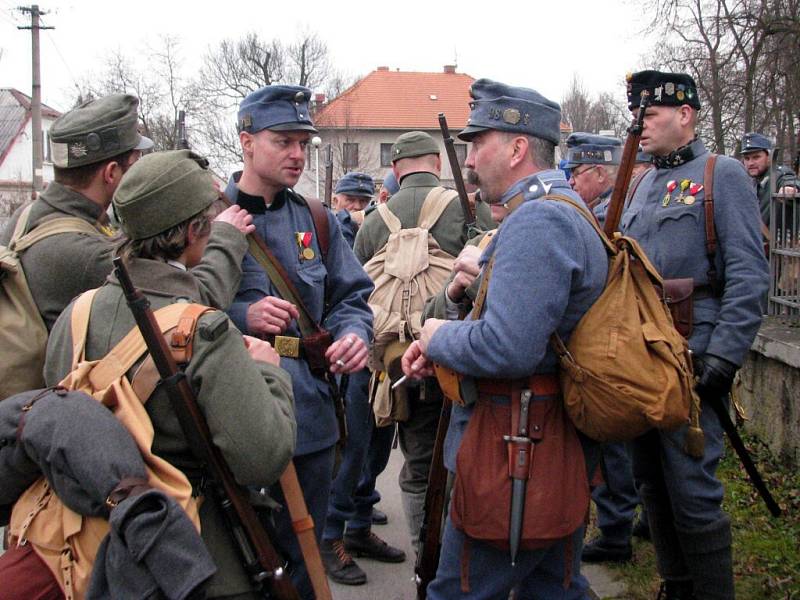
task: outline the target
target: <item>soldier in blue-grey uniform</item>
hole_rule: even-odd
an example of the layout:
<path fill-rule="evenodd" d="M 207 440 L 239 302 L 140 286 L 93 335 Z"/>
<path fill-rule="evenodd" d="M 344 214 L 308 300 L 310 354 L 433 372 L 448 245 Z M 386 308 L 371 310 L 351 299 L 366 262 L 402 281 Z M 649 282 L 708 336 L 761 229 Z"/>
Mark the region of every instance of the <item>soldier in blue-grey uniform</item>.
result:
<path fill-rule="evenodd" d="M 751 132 L 745 134 L 741 141 L 741 160 L 748 174 L 752 177 L 756 188 L 762 220 L 767 227 L 770 225 L 770 199 L 772 191 L 787 194 L 797 193 L 800 188 L 800 182 L 794 172 L 786 166 L 773 164 L 772 152 L 774 147 L 772 141 L 761 133 Z"/>
<path fill-rule="evenodd" d="M 603 482 L 593 490 L 592 496 L 597 508 L 597 524 L 601 534 L 584 547 L 582 557 L 583 562 L 627 561 L 632 557 L 631 536 L 636 507 L 639 501 L 634 485 L 632 466 L 629 450 L 624 443 L 605 443 L 602 450 Z M 569 183 L 591 210 L 602 228 L 618 171 L 622 152 L 622 142 L 617 138 L 576 131 L 567 138 L 567 151 L 566 168 L 570 169 Z"/>
<path fill-rule="evenodd" d="M 325 210 L 330 245 L 324 258 L 312 214 L 306 200 L 291 189 L 299 180 L 305 164 L 305 152 L 311 134 L 316 132 L 309 114 L 310 89 L 297 86 L 270 85 L 253 92 L 241 102 L 237 118 L 244 165 L 243 172 L 234 174 L 226 189 L 226 195 L 253 215 L 256 231 L 264 240 L 285 270 L 313 319 L 332 334 L 334 340 L 325 355 L 332 374 L 353 373 L 365 368 L 372 325 L 372 314 L 366 301 L 373 287 L 341 233 L 339 222 L 331 212 Z M 291 374 L 298 427 L 295 463 L 300 484 L 319 540 L 324 525 L 335 456 L 334 445 L 339 437 L 332 390 L 326 378 L 313 375 L 303 352 L 294 352 L 295 344 L 287 344 L 288 355 L 282 357 L 281 366 Z M 243 275 L 235 301 L 228 312 L 242 333 L 269 339 L 273 336 L 301 338 L 298 307 L 280 296 L 261 265 L 248 253 L 242 264 Z M 292 575 L 303 599 L 313 595 L 287 511 L 276 513 L 276 528 L 289 558 Z M 279 490 L 274 490 L 277 497 L 283 499 Z"/>
<path fill-rule="evenodd" d="M 484 200 L 491 204 L 504 204 L 511 210 L 479 262 L 484 268 L 490 258 L 494 260 L 482 318 L 459 321 L 426 320 L 420 339 L 412 343 L 403 358 L 403 370 L 412 377 L 429 374 L 433 361 L 472 378 L 478 390 L 492 380 L 539 377 L 553 379 L 558 361 L 548 342 L 554 330 L 567 339 L 576 324 L 602 292 L 607 274 L 607 257 L 599 237 L 580 209 L 566 203 L 541 200 L 544 195 L 558 193 L 581 203 L 560 171 L 554 168 L 554 149 L 559 140 L 560 106 L 534 91 L 481 78 L 473 84 L 470 119 L 460 138 L 473 143 L 465 164 L 477 177 Z M 428 598 L 435 600 L 457 598 L 506 598 L 512 588 L 517 590 L 516 598 L 588 598 L 586 580 L 579 574 L 583 526 L 538 550 L 520 551 L 512 567 L 508 551 L 468 537 L 447 519 L 442 545 L 441 558 L 435 579 L 428 588 Z M 475 406 L 454 406 L 445 445 L 445 466 L 451 471 L 456 471 L 456 456 Z M 575 470 L 564 469 L 563 478 L 574 478 L 582 486 L 588 486 L 584 465 L 575 464 Z M 532 393 L 532 402 L 554 401 L 558 392 Z M 508 403 L 508 397 L 481 394 L 481 401 Z M 553 481 L 530 481 L 530 485 L 546 486 Z M 588 453 L 597 448 L 588 442 L 583 449 Z"/>
<path fill-rule="evenodd" d="M 405 552 L 389 545 L 370 530 L 374 521 L 373 509 L 381 497 L 376 488 L 376 480 L 388 464 L 395 427 L 376 427 L 368 394 L 370 371 L 366 368 L 351 375 L 347 387 L 346 412 L 348 438 L 332 488 L 320 549 L 324 567 L 329 577 L 338 583 L 349 585 L 359 585 L 367 582 L 366 574 L 353 558 L 348 549 L 354 546 L 359 554 L 385 562 L 402 562 L 405 558 Z M 343 235 L 352 248 L 359 227 L 363 221 L 365 208 L 374 194 L 374 181 L 368 174 L 357 172 L 348 172 L 337 183 L 332 201 L 332 208 L 341 225 Z"/>
<path fill-rule="evenodd" d="M 664 279 L 692 277 L 695 284 L 693 330 L 688 342 L 694 356 L 698 395 L 703 399 L 700 421 L 706 439 L 703 458 L 693 458 L 683 451 L 687 426 L 673 432 L 654 430 L 634 441 L 634 472 L 641 498 L 646 505 L 660 573 L 665 582 L 666 599 L 734 599 L 730 518 L 722 511 L 723 487 L 715 473 L 724 448 L 722 426 L 706 398 L 727 396 L 737 369 L 742 365 L 761 322 L 760 301 L 768 286 L 767 265 L 761 245 L 757 197 L 740 162 L 720 155 L 713 173 L 714 218 L 718 247 L 712 264 L 706 253 L 704 170 L 710 155 L 695 133 L 700 105 L 696 83 L 689 75 L 648 70 L 629 75 L 627 95 L 630 110 L 638 111 L 642 91 L 648 91 L 653 103 L 646 109 L 641 143 L 644 151 L 653 155 L 654 167 L 643 178 L 621 220 L 621 231 L 637 240 Z"/>
<path fill-rule="evenodd" d="M 568 150 L 566 168 L 570 170 L 569 183 L 591 210 L 602 227 L 610 198 L 616 179 L 622 152 L 622 142 L 617 138 L 581 132 L 575 132 L 568 137 L 566 142 Z"/>
<path fill-rule="evenodd" d="M 349 246 L 353 247 L 358 229 L 364 220 L 364 211 L 374 195 L 375 187 L 373 179 L 368 174 L 357 172 L 348 172 L 337 183 L 335 188 L 331 207 L 340 223 L 342 232 Z"/>

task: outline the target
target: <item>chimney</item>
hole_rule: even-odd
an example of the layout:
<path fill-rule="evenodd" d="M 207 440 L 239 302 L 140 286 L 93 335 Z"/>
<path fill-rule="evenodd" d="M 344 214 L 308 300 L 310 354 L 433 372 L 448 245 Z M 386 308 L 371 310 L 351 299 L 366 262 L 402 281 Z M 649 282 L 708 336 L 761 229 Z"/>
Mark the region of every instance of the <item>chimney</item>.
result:
<path fill-rule="evenodd" d="M 314 101 L 317 107 L 321 106 L 325 103 L 326 97 L 324 93 L 316 93 L 314 99 Z"/>
<path fill-rule="evenodd" d="M 377 69 L 377 71 L 389 71 L 389 67 L 387 66 L 378 66 Z"/>
<path fill-rule="evenodd" d="M 456 65 L 445 65 L 444 68 L 444 73 L 449 74 L 455 74 L 456 72 Z"/>

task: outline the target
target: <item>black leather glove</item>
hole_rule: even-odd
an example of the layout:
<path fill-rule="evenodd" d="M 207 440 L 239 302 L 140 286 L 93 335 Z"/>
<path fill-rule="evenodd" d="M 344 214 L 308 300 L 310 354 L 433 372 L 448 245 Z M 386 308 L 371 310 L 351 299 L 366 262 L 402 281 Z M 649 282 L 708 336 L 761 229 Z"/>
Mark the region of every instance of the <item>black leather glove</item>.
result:
<path fill-rule="evenodd" d="M 724 397 L 729 393 L 738 367 L 732 363 L 726 360 L 711 354 L 706 354 L 695 358 L 694 362 L 695 372 L 697 379 L 696 390 L 701 397 Z"/>

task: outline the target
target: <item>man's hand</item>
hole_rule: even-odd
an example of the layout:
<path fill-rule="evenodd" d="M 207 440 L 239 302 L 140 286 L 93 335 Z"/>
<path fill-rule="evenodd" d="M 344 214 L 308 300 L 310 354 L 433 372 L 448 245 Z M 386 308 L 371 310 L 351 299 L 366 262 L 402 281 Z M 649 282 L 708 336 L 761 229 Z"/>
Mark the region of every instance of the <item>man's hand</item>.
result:
<path fill-rule="evenodd" d="M 786 197 L 793 198 L 797 193 L 797 189 L 793 186 L 784 186 L 778 190 L 778 193 L 783 195 Z"/>
<path fill-rule="evenodd" d="M 232 205 L 217 215 L 214 221 L 219 222 L 224 222 L 232 225 L 245 235 L 252 233 L 256 227 L 252 224 L 253 218 L 246 210 L 237 205 Z"/>
<path fill-rule="evenodd" d="M 343 338 L 334 342 L 326 352 L 326 357 L 330 364 L 330 371 L 335 374 L 348 374 L 361 370 L 366 366 L 368 357 L 368 350 L 367 346 L 361 338 L 351 332 Z"/>
<path fill-rule="evenodd" d="M 730 391 L 737 369 L 736 365 L 722 358 L 710 354 L 706 354 L 694 359 L 695 374 L 697 379 L 696 388 L 697 393 L 702 397 L 719 397 L 726 396 Z"/>
<path fill-rule="evenodd" d="M 418 341 L 422 353 L 426 353 L 431 339 L 439 327 L 448 322 L 446 320 L 430 318 L 425 321 Z"/>
<path fill-rule="evenodd" d="M 264 362 L 278 367 L 280 363 L 280 357 L 272 346 L 268 342 L 247 335 L 243 335 L 245 345 L 249 353 L 254 360 Z"/>
<path fill-rule="evenodd" d="M 482 252 L 477 246 L 465 246 L 459 254 L 454 263 L 453 270 L 455 276 L 448 286 L 446 291 L 447 295 L 451 301 L 456 302 L 460 301 L 463 297 L 467 288 L 474 282 L 481 270 L 478 262 Z"/>
<path fill-rule="evenodd" d="M 420 379 L 434 375 L 433 365 L 424 354 L 419 340 L 415 340 L 406 350 L 401 360 L 401 366 L 405 375 L 412 379 Z"/>
<path fill-rule="evenodd" d="M 247 328 L 250 333 L 274 335 L 282 334 L 289 326 L 293 320 L 299 317 L 298 309 L 290 302 L 274 296 L 267 296 L 257 302 L 250 305 L 247 311 Z"/>

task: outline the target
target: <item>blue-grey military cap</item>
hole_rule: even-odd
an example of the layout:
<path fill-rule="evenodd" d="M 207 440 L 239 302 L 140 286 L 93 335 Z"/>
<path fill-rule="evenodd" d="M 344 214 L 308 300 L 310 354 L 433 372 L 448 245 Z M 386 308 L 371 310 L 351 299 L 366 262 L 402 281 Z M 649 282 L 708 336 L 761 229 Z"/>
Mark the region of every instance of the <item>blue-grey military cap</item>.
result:
<path fill-rule="evenodd" d="M 274 131 L 295 131 L 302 130 L 317 133 L 311 118 L 309 104 L 311 90 L 305 87 L 290 85 L 268 85 L 249 94 L 240 104 L 237 119 L 238 130 L 253 133 L 266 129 Z"/>
<path fill-rule="evenodd" d="M 622 142 L 617 138 L 581 132 L 575 132 L 568 137 L 566 142 L 568 151 L 566 167 L 572 169 L 581 164 L 618 165 L 621 159 L 622 149 Z"/>
<path fill-rule="evenodd" d="M 528 88 L 510 86 L 502 83 L 483 78 L 474 82 L 469 90 L 472 100 L 470 104 L 471 111 L 466 127 L 457 137 L 468 142 L 479 132 L 491 129 L 529 135 L 558 144 L 560 140 L 560 132 L 561 114 L 560 105 L 547 99 L 536 91 Z"/>
<path fill-rule="evenodd" d="M 96 163 L 119 155 L 131 150 L 147 150 L 153 147 L 153 141 L 139 134 L 137 127 L 139 101 L 135 96 L 123 94 L 115 94 L 86 102 L 56 119 L 49 130 L 53 164 L 59 168 L 73 168 Z"/>
<path fill-rule="evenodd" d="M 392 195 L 399 191 L 399 185 L 393 171 L 389 171 L 384 178 L 382 183 L 382 187 L 386 188 L 390 195 Z"/>
<path fill-rule="evenodd" d="M 741 152 L 742 154 L 759 151 L 771 151 L 773 147 L 771 140 L 762 134 L 755 132 L 749 132 L 743 136 L 741 144 Z"/>
<path fill-rule="evenodd" d="M 337 183 L 334 193 L 339 194 L 345 194 L 351 196 L 371 198 L 374 193 L 374 182 L 371 176 L 364 173 L 356 172 L 349 172 L 342 177 Z"/>

